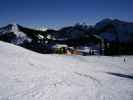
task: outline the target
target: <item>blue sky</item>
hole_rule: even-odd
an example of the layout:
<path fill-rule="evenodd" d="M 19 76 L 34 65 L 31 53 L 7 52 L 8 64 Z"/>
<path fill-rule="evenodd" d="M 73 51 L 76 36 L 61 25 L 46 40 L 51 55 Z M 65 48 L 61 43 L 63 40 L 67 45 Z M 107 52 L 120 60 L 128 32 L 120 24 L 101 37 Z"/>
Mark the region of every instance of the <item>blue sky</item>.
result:
<path fill-rule="evenodd" d="M 54 28 L 58 28 L 63 26 L 72 25 L 78 22 L 83 23 L 81 22 L 85 22 L 88 24 L 92 24 L 92 25 L 101 20 L 104 18 L 109 18 L 118 19 L 126 21 L 132 21 L 133 23 L 133 0 L 0 0 L 0 26 L 15 22 L 16 23 L 29 26 L 33 25 L 44 25 L 48 27 Z"/>

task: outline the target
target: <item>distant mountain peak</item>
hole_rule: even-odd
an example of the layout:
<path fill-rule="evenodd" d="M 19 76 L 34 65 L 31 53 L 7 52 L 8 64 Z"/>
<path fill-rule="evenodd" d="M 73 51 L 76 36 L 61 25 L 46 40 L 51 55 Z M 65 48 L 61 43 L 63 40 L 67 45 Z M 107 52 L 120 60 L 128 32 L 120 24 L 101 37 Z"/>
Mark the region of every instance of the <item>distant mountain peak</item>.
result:
<path fill-rule="evenodd" d="M 12 24 L 11 31 L 15 33 L 19 31 L 18 28 L 17 24 Z"/>
<path fill-rule="evenodd" d="M 101 22 L 109 22 L 113 20 L 110 18 L 106 18 L 100 21 Z"/>
<path fill-rule="evenodd" d="M 113 21 L 113 20 L 109 18 L 106 18 L 102 20 L 97 23 L 96 22 L 95 28 L 98 29 L 105 26 L 107 24 Z"/>

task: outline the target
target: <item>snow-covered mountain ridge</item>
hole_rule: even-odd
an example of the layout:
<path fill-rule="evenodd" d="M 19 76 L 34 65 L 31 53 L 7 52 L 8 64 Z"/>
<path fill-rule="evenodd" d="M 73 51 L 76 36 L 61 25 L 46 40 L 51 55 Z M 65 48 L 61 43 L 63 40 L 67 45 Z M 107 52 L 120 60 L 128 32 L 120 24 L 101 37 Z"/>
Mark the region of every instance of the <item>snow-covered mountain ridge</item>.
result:
<path fill-rule="evenodd" d="M 104 19 L 102 20 L 95 24 L 97 25 L 93 25 L 93 28 L 89 28 L 89 26 L 85 25 L 86 26 L 82 25 L 70 26 L 67 27 L 67 26 L 58 30 L 49 31 L 49 29 L 48 29 L 44 31 L 42 31 L 46 34 L 51 34 L 49 35 L 53 34 L 55 38 L 66 38 L 64 39 L 69 38 L 67 39 L 72 38 L 78 38 L 83 36 L 87 34 L 95 34 L 95 32 L 99 34 L 98 35 L 102 36 L 105 39 L 110 40 L 114 40 L 115 38 L 113 37 L 116 37 L 116 33 L 117 33 L 121 42 L 124 41 L 126 42 L 132 40 L 133 36 L 133 24 L 132 22 L 128 22 L 122 21 L 116 19 L 112 20 L 114 19 Z M 18 26 L 23 26 L 16 24 L 10 24 L 6 26 L 7 27 L 0 28 L 0 37 L 3 34 L 7 33 L 11 33 L 12 32 L 19 37 L 26 37 L 26 35 L 27 33 L 22 30 L 19 29 Z M 24 27 L 25 28 L 38 31 L 40 30 L 35 29 L 37 28 L 30 28 Z M 37 33 L 36 31 L 34 34 Z M 109 36 L 113 35 L 112 36 L 112 37 Z M 41 32 L 41 30 L 39 31 Z"/>
<path fill-rule="evenodd" d="M 30 38 L 23 32 L 19 30 L 17 24 L 10 24 L 2 28 L 0 28 L 0 35 L 1 41 L 3 39 L 7 42 L 14 43 L 12 44 L 20 45 L 24 43 L 25 41 L 30 42 L 31 42 L 31 38 Z"/>

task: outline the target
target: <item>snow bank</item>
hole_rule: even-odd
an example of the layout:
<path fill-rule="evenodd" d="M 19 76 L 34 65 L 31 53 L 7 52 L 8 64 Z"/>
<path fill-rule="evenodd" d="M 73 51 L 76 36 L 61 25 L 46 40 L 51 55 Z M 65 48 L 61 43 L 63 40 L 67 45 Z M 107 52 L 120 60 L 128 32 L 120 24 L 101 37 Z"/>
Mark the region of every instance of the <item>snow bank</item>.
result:
<path fill-rule="evenodd" d="M 133 62 L 133 56 L 120 57 L 88 56 L 90 57 L 76 56 L 54 55 L 43 55 L 29 51 L 20 47 L 15 46 L 7 43 L 1 42 L 0 43 L 0 96 L 0 100 L 133 100 L 133 66 L 132 68 Z"/>

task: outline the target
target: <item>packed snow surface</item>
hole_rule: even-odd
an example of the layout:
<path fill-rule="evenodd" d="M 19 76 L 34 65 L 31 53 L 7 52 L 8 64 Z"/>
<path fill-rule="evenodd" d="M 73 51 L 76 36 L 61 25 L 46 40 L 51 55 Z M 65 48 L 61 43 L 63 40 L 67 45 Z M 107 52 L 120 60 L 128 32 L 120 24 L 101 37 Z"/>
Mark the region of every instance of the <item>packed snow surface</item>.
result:
<path fill-rule="evenodd" d="M 0 100 L 133 100 L 133 56 L 110 57 L 102 56 L 87 56 L 53 55 L 44 55 L 32 52 L 17 46 L 2 42 L 0 42 Z"/>

